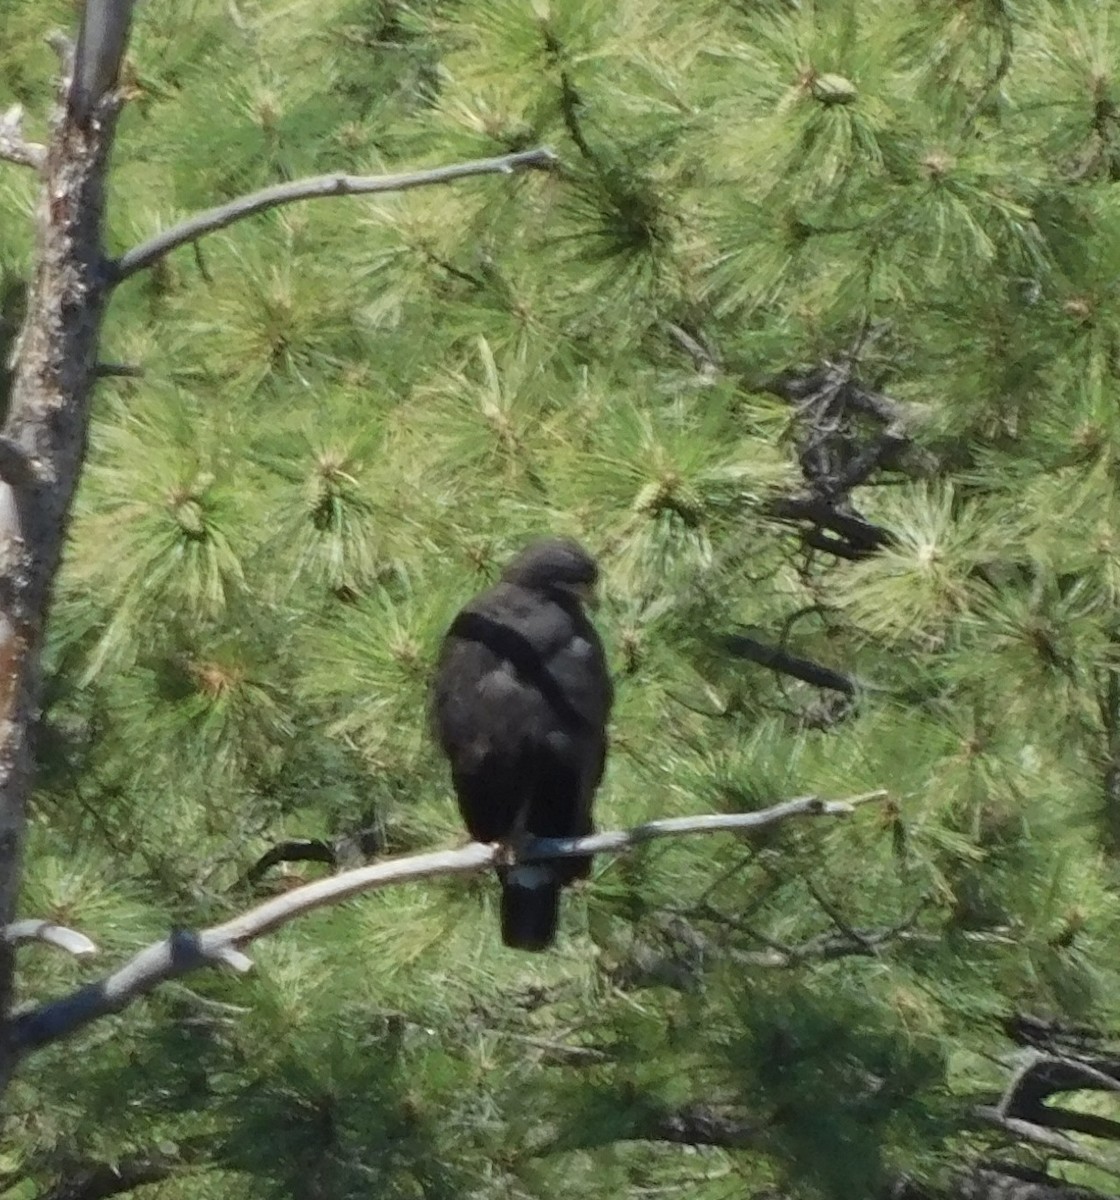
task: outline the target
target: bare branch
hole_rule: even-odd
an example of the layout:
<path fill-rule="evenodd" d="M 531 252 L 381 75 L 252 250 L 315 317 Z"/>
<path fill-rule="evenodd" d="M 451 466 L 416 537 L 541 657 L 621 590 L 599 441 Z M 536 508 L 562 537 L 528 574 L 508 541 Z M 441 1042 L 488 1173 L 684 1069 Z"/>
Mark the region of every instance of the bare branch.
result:
<path fill-rule="evenodd" d="M 851 814 L 857 806 L 884 800 L 889 794 L 884 790 L 877 790 L 839 801 L 825 801 L 815 796 L 799 797 L 753 813 L 718 814 L 655 820 L 625 831 L 608 832 L 575 839 L 534 839 L 523 857 L 528 860 L 551 857 L 565 857 L 591 853 L 624 851 L 659 837 L 723 831 L 743 831 L 770 827 L 793 817 L 815 815 L 847 816 Z"/>
<path fill-rule="evenodd" d="M 1043 1106 L 1032 1118 L 1032 1123 L 1048 1128 L 1082 1134 L 1103 1140 L 1120 1141 L 1120 1122 L 1088 1112 L 1083 1112 L 1058 1105 Z"/>
<path fill-rule="evenodd" d="M 40 941 L 79 957 L 95 955 L 98 951 L 97 945 L 87 937 L 79 932 L 46 920 L 36 919 L 24 919 L 10 924 L 0 929 L 0 939 L 9 944 L 16 944 L 27 941 Z"/>
<path fill-rule="evenodd" d="M 1120 1092 L 1120 1066 L 1115 1059 L 1097 1058 L 1089 1059 L 1043 1054 L 1035 1051 L 1011 1079 L 996 1109 L 1003 1117 L 1021 1119 L 1041 1127 L 1081 1133 L 1103 1139 L 1120 1140 L 1120 1122 L 1090 1113 L 1085 1113 L 1046 1103 L 1050 1098 L 1060 1092 L 1090 1090 Z"/>
<path fill-rule="evenodd" d="M 829 501 L 816 497 L 784 497 L 775 500 L 768 505 L 768 514 L 782 521 L 809 522 L 840 536 L 852 550 L 861 551 L 866 555 L 892 544 L 895 540 L 889 531 L 862 518 L 836 509 Z"/>
<path fill-rule="evenodd" d="M 721 374 L 721 368 L 715 353 L 706 345 L 678 324 L 666 321 L 663 326 L 671 340 L 691 358 L 696 369 L 705 380 L 714 380 Z"/>
<path fill-rule="evenodd" d="M 978 1107 L 975 1114 L 982 1122 L 992 1125 L 1017 1138 L 1041 1147 L 1053 1154 L 1069 1160 L 1088 1164 L 1115 1176 L 1120 1176 L 1120 1165 L 1107 1157 L 1082 1146 L 1075 1140 L 1055 1131 L 1044 1128 L 1032 1122 L 1004 1116 L 996 1107 Z"/>
<path fill-rule="evenodd" d="M 172 1157 L 155 1154 L 126 1159 L 111 1163 L 95 1163 L 85 1164 L 75 1169 L 48 1191 L 39 1194 L 43 1200 L 105 1200 L 169 1178 L 180 1164 Z"/>
<path fill-rule="evenodd" d="M 138 378 L 143 377 L 145 370 L 140 364 L 105 362 L 98 363 L 95 369 L 95 373 L 98 378 Z"/>
<path fill-rule="evenodd" d="M 122 255 L 111 267 L 114 282 L 119 282 L 148 267 L 178 247 L 195 242 L 203 236 L 263 211 L 300 200 L 328 197 L 398 192 L 484 174 L 499 173 L 506 174 L 529 168 L 549 169 L 559 160 L 549 148 L 542 148 L 397 175 L 371 176 L 326 175 L 298 180 L 266 188 L 197 214 Z"/>
<path fill-rule="evenodd" d="M 69 97 L 69 108 L 80 123 L 85 123 L 105 96 L 117 83 L 128 42 L 134 0 L 86 0 L 75 56 L 73 77 Z"/>
<path fill-rule="evenodd" d="M 651 1127 L 640 1135 L 643 1140 L 657 1140 L 693 1146 L 712 1146 L 730 1149 L 743 1149 L 758 1144 L 764 1124 L 719 1112 L 706 1105 L 696 1105 L 660 1115 L 652 1122 Z"/>
<path fill-rule="evenodd" d="M 10 1047 L 17 1056 L 69 1036 L 97 1019 L 119 1012 L 162 983 L 201 968 L 223 964 L 245 971 L 250 964 L 241 947 L 305 914 L 368 891 L 421 878 L 477 873 L 494 864 L 498 846 L 473 843 L 459 849 L 414 855 L 367 866 L 318 880 L 273 898 L 228 921 L 197 933 L 180 930 L 140 951 L 119 970 L 63 998 L 15 1015 L 9 1026 Z M 569 839 L 533 839 L 521 857 L 528 860 L 624 851 L 660 837 L 761 829 L 801 816 L 847 816 L 861 805 L 883 799 L 888 793 L 878 790 L 841 801 L 826 801 L 814 796 L 796 798 L 756 812 L 671 818 L 653 821 L 631 829 Z"/>
<path fill-rule="evenodd" d="M 953 1200 L 1111 1200 L 1105 1194 L 1095 1190 L 1081 1188 L 1019 1164 L 1003 1161 L 990 1161 L 977 1164 L 956 1176 L 952 1193 Z M 898 1195 L 897 1200 L 930 1200 L 934 1196 L 945 1196 L 943 1192 L 932 1193 L 906 1190 Z M 895 1192 L 890 1195 L 895 1200 Z"/>
<path fill-rule="evenodd" d="M 1042 1050 L 1048 1055 L 1058 1054 L 1062 1057 L 1099 1053 L 1103 1039 L 1099 1030 L 1092 1026 L 1050 1017 L 1041 1017 L 1022 1011 L 1015 1011 L 1001 1022 L 1005 1035 L 1016 1044 L 1033 1047 Z"/>
<path fill-rule="evenodd" d="M 238 973 L 243 974 L 251 970 L 253 966 L 252 960 L 241 951 L 230 945 L 215 947 L 212 953 L 212 957 L 215 963 L 228 967 Z"/>
<path fill-rule="evenodd" d="M 282 862 L 311 861 L 337 865 L 337 855 L 333 846 L 321 839 L 288 839 L 272 847 L 253 864 L 244 875 L 243 882 L 249 885 L 255 885 L 273 865 Z"/>
<path fill-rule="evenodd" d="M 72 38 L 61 29 L 53 29 L 45 35 L 44 40 L 58 57 L 61 74 L 65 77 L 72 74 L 74 64 L 75 44 Z"/>
<path fill-rule="evenodd" d="M 802 543 L 809 548 L 818 550 L 849 561 L 860 561 L 872 556 L 870 551 L 856 547 L 841 539 L 833 537 L 817 529 L 806 529 L 801 532 Z"/>
<path fill-rule="evenodd" d="M 743 658 L 776 672 L 787 675 L 820 688 L 833 690 L 853 698 L 859 689 L 857 682 L 850 677 L 816 662 L 795 655 L 779 647 L 762 642 L 754 638 L 738 634 L 729 634 L 720 639 L 727 652 L 737 658 Z"/>
<path fill-rule="evenodd" d="M 23 109 L 21 105 L 17 104 L 7 110 L 0 118 L 0 160 L 39 169 L 43 166 L 46 156 L 46 148 L 42 145 L 25 141 L 22 132 Z"/>

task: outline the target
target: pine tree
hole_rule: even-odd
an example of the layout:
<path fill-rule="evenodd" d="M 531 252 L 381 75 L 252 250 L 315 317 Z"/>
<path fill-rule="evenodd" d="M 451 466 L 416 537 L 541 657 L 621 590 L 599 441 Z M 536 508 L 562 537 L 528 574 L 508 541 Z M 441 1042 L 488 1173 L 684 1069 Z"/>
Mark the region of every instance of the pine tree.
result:
<path fill-rule="evenodd" d="M 670 814 L 753 811 L 786 796 L 890 790 L 888 806 L 757 836 L 669 840 L 597 865 L 593 883 L 566 896 L 561 945 L 540 959 L 501 949 L 492 881 L 452 879 L 389 889 L 308 918 L 259 944 L 249 979 L 198 973 L 37 1057 L 10 1090 L 0 1179 L 12 1197 L 115 1194 L 155 1181 L 155 1196 L 616 1197 L 1087 1196 L 1114 1190 L 1117 979 L 1116 855 L 1120 840 L 1120 554 L 1117 470 L 1120 8 L 1109 0 L 626 2 L 599 0 L 332 0 L 284 5 L 152 0 L 137 13 L 109 206 L 115 250 L 248 189 L 331 169 L 373 173 L 552 145 L 557 171 L 277 209 L 176 251 L 116 293 L 101 356 L 143 371 L 104 379 L 53 616 L 24 909 L 84 931 L 112 962 L 174 926 L 197 927 L 330 868 L 300 860 L 252 870 L 280 842 L 311 839 L 345 861 L 457 844 L 462 834 L 423 716 L 434 650 L 453 611 L 530 536 L 545 530 L 577 535 L 602 557 L 608 600 L 600 619 L 619 686 L 609 773 L 596 811 L 611 829 Z M 53 64 L 41 38 L 69 7 L 9 0 L 0 19 L 0 102 L 45 112 Z M 10 348 L 31 256 L 32 174 L 0 162 L 0 345 Z M 36 947 L 20 956 L 22 997 L 58 996 L 100 969 Z"/>

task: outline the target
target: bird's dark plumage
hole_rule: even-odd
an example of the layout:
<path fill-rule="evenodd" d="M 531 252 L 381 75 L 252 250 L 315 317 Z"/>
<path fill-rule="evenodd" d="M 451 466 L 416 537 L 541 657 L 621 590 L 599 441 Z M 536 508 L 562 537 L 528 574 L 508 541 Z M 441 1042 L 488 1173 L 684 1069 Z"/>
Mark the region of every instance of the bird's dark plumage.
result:
<path fill-rule="evenodd" d="M 524 834 L 546 837 L 578 837 L 592 832 L 592 801 L 604 770 L 607 748 L 606 728 L 613 696 L 601 640 L 583 608 L 598 579 L 597 565 L 585 549 L 571 539 L 549 538 L 531 543 L 508 564 L 499 582 L 470 601 L 455 618 L 443 641 L 433 691 L 432 714 L 436 738 L 449 759 L 461 815 L 472 838 L 482 842 L 511 841 Z M 555 935 L 561 886 L 590 873 L 591 859 L 568 858 L 498 868 L 502 886 L 502 937 L 509 947 L 538 950 L 551 945 Z"/>

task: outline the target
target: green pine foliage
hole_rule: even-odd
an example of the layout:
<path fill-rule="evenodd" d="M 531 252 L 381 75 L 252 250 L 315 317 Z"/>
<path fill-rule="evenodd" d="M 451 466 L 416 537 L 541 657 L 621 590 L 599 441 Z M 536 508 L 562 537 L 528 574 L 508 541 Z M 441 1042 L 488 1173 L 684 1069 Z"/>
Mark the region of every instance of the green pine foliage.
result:
<path fill-rule="evenodd" d="M 463 837 L 424 712 L 435 647 L 454 610 L 533 533 L 572 533 L 602 557 L 607 600 L 600 617 L 619 691 L 598 822 L 609 829 L 674 814 L 753 810 L 792 795 L 889 789 L 890 800 L 841 823 L 805 822 L 759 836 L 669 840 L 597 865 L 593 882 L 565 894 L 561 942 L 542 958 L 503 950 L 490 879 L 405 884 L 312 916 L 253 947 L 253 976 L 194 975 L 31 1061 L 9 1096 L 0 1178 L 4 1200 L 32 1200 L 85 1164 L 159 1159 L 169 1170 L 146 1194 L 168 1199 L 734 1196 L 873 1197 L 899 1171 L 934 1180 L 992 1143 L 967 1118 L 1007 1083 L 1000 1020 L 1022 1008 L 1114 1028 L 1120 1018 L 1117 800 L 1106 784 L 1120 761 L 1120 409 L 1119 6 L 1105 1 L 703 0 L 293 0 L 150 0 L 138 8 L 111 188 L 111 248 L 118 253 L 191 212 L 276 181 L 329 171 L 379 174 L 551 144 L 561 169 L 275 210 L 178 251 L 115 296 L 102 358 L 143 365 L 142 377 L 104 380 L 55 609 L 24 909 L 81 928 L 104 949 L 95 965 L 32 946 L 20 958 L 24 999 L 58 996 L 174 925 L 199 926 L 327 869 L 301 861 L 246 879 L 257 858 L 285 838 L 358 839 L 365 857 L 456 845 Z M 894 539 L 862 562 L 805 549 L 769 504 L 800 489 L 798 410 L 763 387 L 768 376 L 838 361 L 869 332 L 858 372 L 906 405 L 921 453 L 856 491 L 861 511 Z M 41 38 L 72 6 L 7 0 L 0 15 L 0 107 L 19 100 L 41 136 L 54 66 Z M 31 173 L 0 163 L 0 348 L 9 349 L 33 250 Z M 740 630 L 861 681 L 851 703 L 729 653 L 726 635 Z M 735 1127 L 726 1144 L 686 1149 L 665 1131 L 700 1108 Z M 873 952 L 828 957 L 818 939 L 895 929 Z M 683 353 L 669 326 L 700 334 L 711 362 Z M 1076 1166 L 1068 1177 L 1107 1187 L 1106 1177 Z"/>

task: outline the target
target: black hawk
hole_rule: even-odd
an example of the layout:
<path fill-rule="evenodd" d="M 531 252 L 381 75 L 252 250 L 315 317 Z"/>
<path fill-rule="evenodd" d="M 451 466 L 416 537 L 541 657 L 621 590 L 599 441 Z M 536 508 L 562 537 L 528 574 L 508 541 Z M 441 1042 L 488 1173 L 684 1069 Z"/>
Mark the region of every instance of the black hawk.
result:
<path fill-rule="evenodd" d="M 484 843 L 504 842 L 515 861 L 499 865 L 502 939 L 508 947 L 542 951 L 554 942 L 561 887 L 590 874 L 591 858 L 556 859 L 517 864 L 516 846 L 528 836 L 571 837 L 593 833 L 592 802 L 603 774 L 607 750 L 606 726 L 614 695 L 601 641 L 582 605 L 593 602 L 599 567 L 585 549 L 571 539 L 547 538 L 532 542 L 509 562 L 497 584 L 476 596 L 456 616 L 443 641 L 433 688 L 432 713 L 435 736 L 449 760 L 460 812 L 471 838 Z"/>

